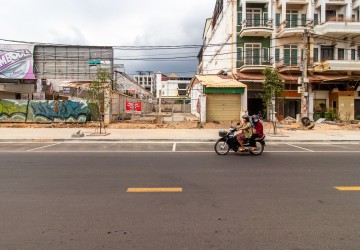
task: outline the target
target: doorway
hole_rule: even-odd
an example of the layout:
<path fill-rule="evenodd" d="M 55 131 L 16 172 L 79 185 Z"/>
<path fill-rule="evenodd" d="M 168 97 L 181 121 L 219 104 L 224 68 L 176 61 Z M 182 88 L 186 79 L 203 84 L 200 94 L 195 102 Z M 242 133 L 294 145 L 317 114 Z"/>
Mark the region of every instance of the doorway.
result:
<path fill-rule="evenodd" d="M 289 116 L 293 118 L 296 118 L 296 115 L 299 114 L 300 114 L 301 100 L 299 99 L 286 99 L 284 102 L 284 116 L 285 118 Z"/>

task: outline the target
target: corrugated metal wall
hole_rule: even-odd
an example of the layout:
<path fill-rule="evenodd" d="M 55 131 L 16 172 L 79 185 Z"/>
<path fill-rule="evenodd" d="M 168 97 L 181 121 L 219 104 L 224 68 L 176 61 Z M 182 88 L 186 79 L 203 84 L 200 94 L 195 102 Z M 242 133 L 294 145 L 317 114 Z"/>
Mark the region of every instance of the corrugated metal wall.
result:
<path fill-rule="evenodd" d="M 49 46 L 45 45 L 43 46 L 35 46 L 34 53 L 34 69 L 36 78 L 47 79 L 60 79 L 83 80 L 92 80 L 96 76 L 97 66 L 89 66 L 89 60 L 99 60 L 102 62 L 101 67 L 106 68 L 113 74 L 113 47 L 75 46 Z"/>

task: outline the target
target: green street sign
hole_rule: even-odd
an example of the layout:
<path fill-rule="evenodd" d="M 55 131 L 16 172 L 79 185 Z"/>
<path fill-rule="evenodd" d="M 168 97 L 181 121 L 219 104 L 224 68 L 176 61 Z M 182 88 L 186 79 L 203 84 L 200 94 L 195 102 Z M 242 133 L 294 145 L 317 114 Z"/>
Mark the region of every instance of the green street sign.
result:
<path fill-rule="evenodd" d="M 100 65 L 101 63 L 101 61 L 97 59 L 93 59 L 95 60 L 89 60 L 88 63 L 90 65 Z"/>

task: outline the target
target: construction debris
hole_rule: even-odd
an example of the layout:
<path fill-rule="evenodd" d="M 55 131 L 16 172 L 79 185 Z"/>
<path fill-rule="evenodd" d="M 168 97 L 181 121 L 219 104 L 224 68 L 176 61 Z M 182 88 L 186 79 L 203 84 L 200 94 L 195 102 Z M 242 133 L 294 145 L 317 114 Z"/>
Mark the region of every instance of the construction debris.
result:
<path fill-rule="evenodd" d="M 287 117 L 280 122 L 282 124 L 290 124 L 298 122 L 296 120 L 296 119 L 293 118 L 289 116 Z"/>

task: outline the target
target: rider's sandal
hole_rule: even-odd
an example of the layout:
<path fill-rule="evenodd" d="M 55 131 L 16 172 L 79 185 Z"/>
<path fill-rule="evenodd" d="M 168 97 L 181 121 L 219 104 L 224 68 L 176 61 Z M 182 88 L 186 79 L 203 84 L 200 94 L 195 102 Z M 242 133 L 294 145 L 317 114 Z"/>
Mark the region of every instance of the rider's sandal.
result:
<path fill-rule="evenodd" d="M 238 151 L 243 152 L 245 151 L 245 148 L 242 148 Z"/>
<path fill-rule="evenodd" d="M 256 151 L 256 147 L 254 147 L 250 149 L 252 150 L 250 151 Z"/>

